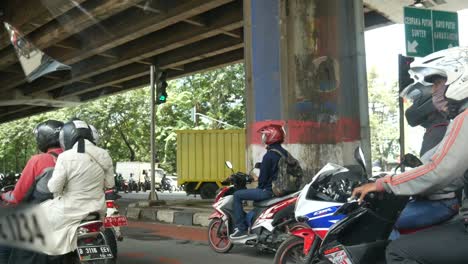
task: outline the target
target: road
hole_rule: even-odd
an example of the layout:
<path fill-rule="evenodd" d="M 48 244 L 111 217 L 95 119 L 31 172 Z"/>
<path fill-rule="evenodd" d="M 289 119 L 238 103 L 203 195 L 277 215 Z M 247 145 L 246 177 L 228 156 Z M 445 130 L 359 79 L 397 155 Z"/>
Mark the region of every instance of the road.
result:
<path fill-rule="evenodd" d="M 217 263 L 230 264 L 271 263 L 274 255 L 270 253 L 259 253 L 256 249 L 238 246 L 235 246 L 229 254 L 220 254 L 216 253 L 208 246 L 206 228 L 170 225 L 147 222 L 130 222 L 128 227 L 122 228 L 124 237 L 124 241 L 118 243 L 119 255 L 119 264 L 141 264 L 145 263 L 160 264 L 213 264 Z M 123 213 L 129 203 L 147 199 L 149 193 L 140 193 L 122 194 L 122 198 L 117 201 Z M 200 200 L 200 197 L 186 196 L 185 192 L 176 192 L 171 194 L 167 193 L 158 193 L 159 199 L 164 200 Z"/>
<path fill-rule="evenodd" d="M 221 263 L 226 264 L 271 263 L 274 255 L 270 253 L 261 253 L 252 248 L 240 247 L 234 247 L 232 251 L 228 254 L 219 254 L 212 251 L 208 244 L 207 240 L 206 229 L 202 228 L 137 222 L 130 222 L 128 227 L 123 230 L 125 238 L 124 241 L 118 244 L 119 250 L 119 263 L 126 264 L 141 264 L 145 263 L 166 264 L 196 264 L 200 263 L 209 264 Z"/>

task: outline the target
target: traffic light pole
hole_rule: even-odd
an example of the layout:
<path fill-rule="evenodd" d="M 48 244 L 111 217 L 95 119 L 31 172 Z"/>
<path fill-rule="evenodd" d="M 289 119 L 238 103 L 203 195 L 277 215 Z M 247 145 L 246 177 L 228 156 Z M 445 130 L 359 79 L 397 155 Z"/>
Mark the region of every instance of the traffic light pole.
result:
<path fill-rule="evenodd" d="M 156 194 L 155 189 L 155 159 L 156 155 L 155 144 L 155 137 L 156 109 L 157 111 L 156 104 L 156 89 L 155 78 L 156 68 L 153 64 L 150 67 L 150 78 L 151 100 L 151 130 L 150 134 L 151 140 L 150 139 L 151 155 L 151 189 L 149 199 L 150 201 L 154 201 L 158 200 L 157 192 Z"/>

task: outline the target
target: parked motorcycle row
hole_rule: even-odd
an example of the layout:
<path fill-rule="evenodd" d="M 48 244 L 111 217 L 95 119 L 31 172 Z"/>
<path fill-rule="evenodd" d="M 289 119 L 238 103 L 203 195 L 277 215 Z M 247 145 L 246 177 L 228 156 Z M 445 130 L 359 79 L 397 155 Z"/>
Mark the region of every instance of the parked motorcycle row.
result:
<path fill-rule="evenodd" d="M 77 250 L 73 253 L 64 256 L 64 263 L 112 264 L 117 262 L 117 256 L 118 250 L 117 241 L 123 241 L 123 237 L 120 228 L 129 225 L 126 216 L 120 215 L 116 201 L 122 197 L 118 195 L 115 189 L 105 191 L 106 207 L 106 214 L 103 219 L 99 212 L 92 212 L 82 221 L 77 230 Z M 6 177 L 1 180 L 2 187 L 0 191 L 2 193 L 13 190 L 16 183 L 17 177 Z M 16 178 L 16 182 L 12 179 Z M 14 184 L 6 185 L 10 183 Z"/>
<path fill-rule="evenodd" d="M 145 179 L 145 181 L 137 183 L 134 179 L 126 180 L 122 178 L 122 177 L 117 174 L 114 176 L 117 190 L 126 193 L 130 193 L 134 192 L 138 193 L 140 191 L 145 192 L 151 190 L 151 183 L 149 179 Z M 181 187 L 176 187 L 170 178 L 165 180 L 164 184 L 158 183 L 155 184 L 155 190 L 159 192 L 164 192 L 166 191 L 170 193 L 183 190 Z"/>
<path fill-rule="evenodd" d="M 388 243 L 388 239 L 399 214 L 406 205 L 408 198 L 395 196 L 389 194 L 369 195 L 363 203 L 358 204 L 357 200 L 350 200 L 353 189 L 358 186 L 377 179 L 368 177 L 366 173 L 367 169 L 361 149 L 357 148 L 354 154 L 356 160 L 360 166 L 347 168 L 333 163 L 327 164 L 298 192 L 253 204 L 253 210 L 247 214 L 250 224 L 248 237 L 239 239 L 231 239 L 230 234 L 234 233 L 233 202 L 233 194 L 237 190 L 246 188 L 246 184 L 252 181 L 252 176 L 241 172 L 233 173 L 227 180 L 232 186 L 222 188 L 218 193 L 213 205 L 215 210 L 210 217 L 211 221 L 208 228 L 209 246 L 218 253 L 228 253 L 234 245 L 240 245 L 254 247 L 260 250 L 275 252 L 274 264 L 297 263 L 318 263 L 347 264 L 370 263 L 385 264 L 385 248 Z M 412 167 L 418 166 L 420 161 L 411 154 L 407 154 L 402 162 L 405 166 Z M 407 234 L 417 230 L 405 230 Z M 227 166 L 232 169 L 230 162 L 226 162 Z"/>

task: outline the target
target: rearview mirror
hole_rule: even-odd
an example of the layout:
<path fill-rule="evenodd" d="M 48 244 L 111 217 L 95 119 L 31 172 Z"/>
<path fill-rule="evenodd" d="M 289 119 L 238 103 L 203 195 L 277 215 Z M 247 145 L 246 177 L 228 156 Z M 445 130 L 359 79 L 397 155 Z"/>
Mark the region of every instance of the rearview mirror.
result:
<path fill-rule="evenodd" d="M 233 168 L 233 166 L 231 162 L 229 161 L 225 161 L 225 163 L 226 167 L 232 170 Z"/>

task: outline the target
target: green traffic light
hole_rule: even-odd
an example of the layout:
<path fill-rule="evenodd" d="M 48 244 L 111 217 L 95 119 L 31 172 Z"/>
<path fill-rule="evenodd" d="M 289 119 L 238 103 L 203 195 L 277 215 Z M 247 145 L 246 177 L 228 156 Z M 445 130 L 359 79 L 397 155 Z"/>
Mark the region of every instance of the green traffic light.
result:
<path fill-rule="evenodd" d="M 159 97 L 160 102 L 161 101 L 165 101 L 166 100 L 166 96 L 162 95 Z"/>

